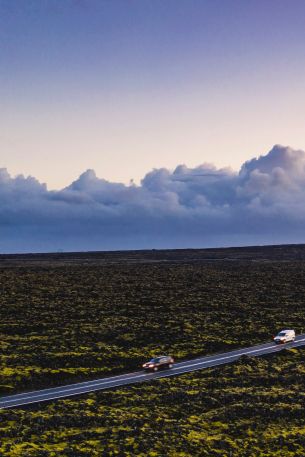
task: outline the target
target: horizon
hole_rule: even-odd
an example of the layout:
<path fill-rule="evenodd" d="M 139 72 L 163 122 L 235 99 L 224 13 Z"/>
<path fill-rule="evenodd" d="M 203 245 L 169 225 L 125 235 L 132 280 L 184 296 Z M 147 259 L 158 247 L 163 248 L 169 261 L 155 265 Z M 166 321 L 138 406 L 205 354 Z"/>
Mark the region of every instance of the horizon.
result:
<path fill-rule="evenodd" d="M 39 252 L 185 248 L 300 243 L 305 242 L 305 140 L 303 122 L 305 115 L 305 28 L 305 3 L 297 0 L 291 5 L 285 0 L 256 1 L 230 0 L 165 0 L 143 1 L 57 0 L 0 0 L 0 96 L 1 100 L 0 125 L 0 252 Z"/>
<path fill-rule="evenodd" d="M 117 250 L 113 249 L 96 251 L 92 250 L 88 251 L 67 251 L 63 250 L 53 251 L 22 252 L 9 253 L 4 253 L 0 252 L 0 257 L 14 256 L 18 257 L 19 256 L 51 255 L 72 254 L 95 254 L 112 253 L 145 252 L 152 253 L 150 252 L 169 251 L 204 251 L 219 250 L 242 249 L 246 250 L 254 248 L 274 248 L 305 247 L 305 243 L 287 243 L 285 244 L 271 244 L 249 245 L 237 245 L 210 247 L 184 248 L 162 248 L 158 249 L 154 248 L 146 249 L 125 249 Z"/>
<path fill-rule="evenodd" d="M 178 165 L 174 170 L 154 169 L 146 174 L 139 185 L 111 182 L 97 176 L 93 170 L 87 170 L 63 190 L 53 191 L 33 177 L 20 175 L 12 178 L 6 169 L 0 169 L 0 218 L 0 252 L 6 253 L 76 251 L 103 251 L 143 249 L 175 249 L 285 244 L 299 244 L 304 242 L 305 204 L 305 151 L 275 145 L 267 154 L 247 160 L 237 172 L 229 168 L 218 168 L 212 164 L 203 164 L 194 168 Z"/>

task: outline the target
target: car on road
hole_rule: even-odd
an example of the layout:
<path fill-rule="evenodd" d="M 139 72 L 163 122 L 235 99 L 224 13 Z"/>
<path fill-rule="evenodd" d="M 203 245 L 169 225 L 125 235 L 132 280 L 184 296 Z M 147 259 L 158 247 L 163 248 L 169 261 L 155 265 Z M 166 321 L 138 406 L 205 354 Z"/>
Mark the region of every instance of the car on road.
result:
<path fill-rule="evenodd" d="M 148 362 L 144 363 L 142 367 L 146 371 L 151 371 L 155 372 L 161 369 L 168 369 L 172 368 L 174 363 L 174 359 L 170 356 L 164 355 L 153 358 Z"/>
<path fill-rule="evenodd" d="M 281 330 L 278 334 L 278 335 L 274 337 L 274 342 L 277 344 L 285 343 L 289 342 L 293 342 L 295 339 L 295 331 L 291 329 L 287 329 L 285 330 Z"/>

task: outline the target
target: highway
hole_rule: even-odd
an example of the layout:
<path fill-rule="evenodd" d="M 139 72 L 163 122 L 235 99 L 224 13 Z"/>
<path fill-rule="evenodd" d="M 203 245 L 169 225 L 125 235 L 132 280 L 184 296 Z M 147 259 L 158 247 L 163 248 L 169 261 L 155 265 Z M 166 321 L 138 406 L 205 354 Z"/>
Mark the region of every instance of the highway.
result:
<path fill-rule="evenodd" d="M 229 363 L 239 359 L 242 355 L 255 356 L 278 352 L 286 348 L 300 347 L 305 345 L 305 333 L 296 337 L 295 342 L 286 344 L 276 345 L 272 342 L 262 344 L 219 354 L 201 357 L 199 358 L 176 363 L 172 369 L 160 371 L 155 373 L 146 373 L 142 371 L 104 378 L 52 388 L 34 391 L 2 397 L 0 399 L 0 409 L 12 408 L 47 401 L 70 397 L 101 390 L 114 388 L 120 386 L 133 384 L 181 374 Z"/>

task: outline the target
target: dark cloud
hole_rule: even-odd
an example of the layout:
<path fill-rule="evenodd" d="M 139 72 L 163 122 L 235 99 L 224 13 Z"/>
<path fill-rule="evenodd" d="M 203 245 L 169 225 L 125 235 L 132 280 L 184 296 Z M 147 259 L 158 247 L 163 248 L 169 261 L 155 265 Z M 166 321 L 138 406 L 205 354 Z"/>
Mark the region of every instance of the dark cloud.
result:
<path fill-rule="evenodd" d="M 19 176 L 12 178 L 5 169 L 0 169 L 0 252 L 11 252 L 74 250 L 94 250 L 113 249 L 194 247 L 305 242 L 305 152 L 277 145 L 266 155 L 245 162 L 238 173 L 228 169 L 216 169 L 212 164 L 204 164 L 192 169 L 180 164 L 174 171 L 163 169 L 154 169 L 146 175 L 139 186 L 114 183 L 98 178 L 93 170 L 88 170 L 69 186 L 59 191 L 48 191 L 45 185 L 38 182 L 35 178 Z"/>

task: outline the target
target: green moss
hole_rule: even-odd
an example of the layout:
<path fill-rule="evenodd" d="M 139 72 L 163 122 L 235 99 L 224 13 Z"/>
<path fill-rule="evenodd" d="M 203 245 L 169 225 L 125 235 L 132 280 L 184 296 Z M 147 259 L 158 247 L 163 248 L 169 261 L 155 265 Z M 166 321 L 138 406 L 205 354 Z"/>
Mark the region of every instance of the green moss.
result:
<path fill-rule="evenodd" d="M 271 339 L 272 334 L 282 327 L 294 327 L 299 333 L 305 330 L 304 298 L 305 294 L 305 262 L 288 256 L 284 262 L 277 258 L 267 262 L 264 249 L 255 261 L 235 257 L 234 261 L 190 261 L 198 252 L 189 252 L 190 260 L 177 263 L 115 262 L 109 265 L 95 259 L 90 263 L 53 261 L 0 265 L 0 359 L 1 393 L 9 393 L 98 377 L 137 369 L 146 358 L 161 352 L 171 353 L 178 359 L 222 351 Z M 229 365 L 196 373 L 55 402 L 23 409 L 0 411 L 0 456 L 60 457 L 157 456 L 181 457 L 189 456 L 272 457 L 281 455 L 304 457 L 305 439 L 305 422 L 303 410 L 305 386 L 304 350 L 289 350 L 263 358 L 244 358 Z"/>

